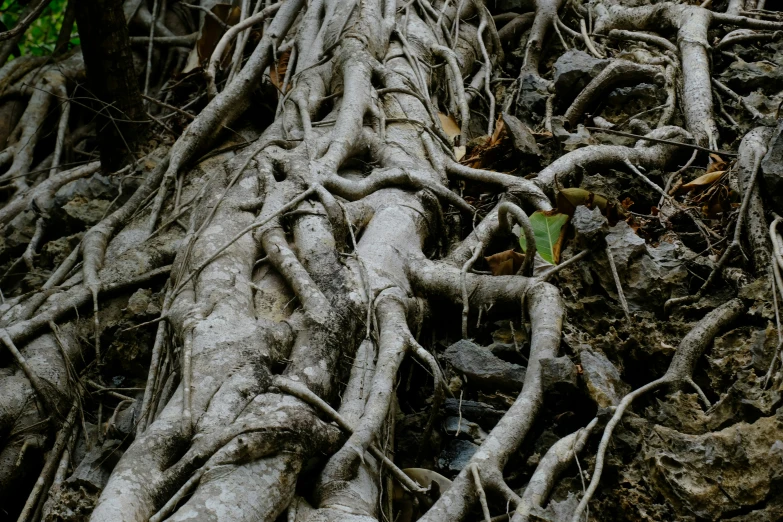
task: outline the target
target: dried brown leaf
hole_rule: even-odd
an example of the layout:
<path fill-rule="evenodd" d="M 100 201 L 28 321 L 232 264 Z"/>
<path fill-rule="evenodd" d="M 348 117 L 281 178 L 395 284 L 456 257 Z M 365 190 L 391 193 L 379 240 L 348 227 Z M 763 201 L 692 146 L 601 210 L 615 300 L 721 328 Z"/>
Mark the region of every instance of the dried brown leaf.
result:
<path fill-rule="evenodd" d="M 512 250 L 508 250 L 506 251 L 500 252 L 484 258 L 485 259 L 490 268 L 491 271 L 494 276 L 503 275 L 515 275 L 524 262 L 524 255 Z"/>
<path fill-rule="evenodd" d="M 438 113 L 442 128 L 451 141 L 453 142 L 455 137 L 461 135 L 461 130 L 455 119 L 452 116 L 441 113 Z"/>

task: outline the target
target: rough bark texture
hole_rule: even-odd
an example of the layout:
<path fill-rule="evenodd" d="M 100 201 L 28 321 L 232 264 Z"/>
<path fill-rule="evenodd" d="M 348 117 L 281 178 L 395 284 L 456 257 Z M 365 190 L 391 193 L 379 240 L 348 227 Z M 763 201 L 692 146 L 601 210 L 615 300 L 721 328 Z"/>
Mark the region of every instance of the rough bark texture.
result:
<path fill-rule="evenodd" d="M 769 64 L 783 57 L 783 17 L 762 2 L 735 0 L 697 3 L 631 1 L 243 0 L 235 5 L 165 0 L 79 0 L 75 8 L 82 46 L 68 50 L 69 22 L 52 57 L 21 56 L 0 65 L 0 227 L 0 347 L 0 503 L 4 518 L 26 521 L 458 522 L 465 521 L 779 520 L 783 514 L 781 450 L 783 243 L 777 186 L 783 186 L 780 131 L 781 77 Z"/>
<path fill-rule="evenodd" d="M 87 79 L 87 97 L 95 112 L 96 131 L 100 145 L 101 162 L 106 171 L 118 170 L 134 159 L 147 127 L 138 80 L 130 47 L 128 29 L 123 10 L 123 0 L 76 0 L 76 21 L 78 25 Z"/>

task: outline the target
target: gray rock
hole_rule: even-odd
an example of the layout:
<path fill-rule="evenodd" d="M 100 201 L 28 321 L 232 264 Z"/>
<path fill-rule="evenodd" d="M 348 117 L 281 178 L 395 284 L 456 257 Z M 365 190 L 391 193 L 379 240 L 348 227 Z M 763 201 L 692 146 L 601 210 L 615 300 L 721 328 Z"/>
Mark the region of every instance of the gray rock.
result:
<path fill-rule="evenodd" d="M 123 452 L 120 448 L 122 443 L 120 440 L 110 439 L 105 441 L 100 447 L 94 447 L 89 450 L 71 476 L 66 480 L 66 484 L 76 489 L 82 487 L 89 491 L 100 491 L 105 485 L 113 468 L 121 456 Z"/>
<path fill-rule="evenodd" d="M 783 476 L 783 460 L 781 453 L 781 419 L 775 416 L 761 418 L 752 424 L 739 423 L 723 430 L 702 435 L 688 435 L 660 426 L 655 426 L 652 433 L 644 438 L 642 453 L 649 471 L 648 482 L 682 516 L 690 515 L 707 520 L 725 520 L 728 515 L 755 507 L 769 495 L 777 492 L 779 477 Z"/>
<path fill-rule="evenodd" d="M 541 368 L 541 374 L 544 390 L 552 389 L 556 384 L 564 384 L 574 386 L 577 384 L 577 368 L 568 356 L 562 356 L 555 358 L 544 358 L 540 360 Z"/>
<path fill-rule="evenodd" d="M 536 125 L 542 121 L 545 110 L 546 102 L 549 95 L 547 82 L 535 75 L 529 74 L 524 74 L 520 77 L 518 105 L 526 109 L 518 112 L 522 117 L 522 121 L 529 125 Z"/>
<path fill-rule="evenodd" d="M 609 64 L 609 60 L 598 59 L 581 50 L 571 49 L 562 54 L 554 64 L 554 87 L 561 102 L 570 102 L 585 86 Z"/>
<path fill-rule="evenodd" d="M 604 237 L 608 231 L 608 222 L 597 206 L 591 210 L 583 205 L 579 205 L 575 210 L 571 223 L 574 228 L 576 242 L 583 248 L 589 248 L 597 246 L 603 243 Z"/>
<path fill-rule="evenodd" d="M 720 429 L 740 422 L 773 415 L 775 411 L 781 404 L 782 393 L 774 389 L 763 389 L 760 382 L 761 379 L 752 372 L 744 372 L 721 397 L 707 412 L 706 427 L 711 430 Z"/>
<path fill-rule="evenodd" d="M 461 400 L 454 398 L 447 398 L 444 403 L 444 408 L 446 415 L 453 416 L 460 416 L 460 411 L 463 418 L 477 423 L 483 428 L 487 430 L 491 430 L 503 416 L 505 412 L 494 408 L 490 405 L 482 402 Z"/>
<path fill-rule="evenodd" d="M 484 388 L 517 391 L 521 390 L 524 381 L 525 371 L 524 367 L 504 361 L 494 355 L 487 349 L 479 346 L 469 340 L 461 340 L 452 345 L 445 351 L 444 355 L 449 364 L 459 373 L 466 376 L 469 384 L 473 384 Z"/>
<path fill-rule="evenodd" d="M 760 165 L 763 178 L 764 188 L 763 194 L 765 199 L 772 202 L 774 209 L 779 213 L 783 213 L 783 120 L 781 120 L 776 130 L 768 145 L 768 151 Z"/>
<path fill-rule="evenodd" d="M 461 471 L 468 463 L 479 447 L 479 446 L 471 442 L 463 440 L 451 440 L 442 451 L 438 458 L 438 465 L 440 469 L 457 472 Z"/>
<path fill-rule="evenodd" d="M 761 88 L 768 92 L 773 92 L 783 87 L 783 68 L 766 61 L 750 62 L 740 60 L 731 62 L 733 63 L 721 73 L 721 80 L 740 94 L 743 94 L 754 89 Z"/>
<path fill-rule="evenodd" d="M 631 387 L 622 380 L 619 370 L 601 353 L 584 350 L 579 354 L 584 377 L 589 394 L 600 408 L 618 405 L 622 398 L 631 391 Z"/>
<path fill-rule="evenodd" d="M 615 263 L 619 269 L 627 267 L 633 258 L 643 255 L 645 251 L 645 240 L 636 234 L 625 221 L 620 221 L 615 226 L 610 229 L 609 233 L 606 237 L 607 244 L 612 253 Z"/>
<path fill-rule="evenodd" d="M 444 428 L 447 435 L 457 438 L 469 440 L 477 444 L 481 444 L 486 438 L 487 434 L 479 425 L 464 418 L 450 416 L 445 419 Z"/>
<path fill-rule="evenodd" d="M 522 123 L 519 119 L 507 113 L 503 113 L 503 118 L 507 131 L 511 136 L 514 149 L 524 156 L 540 156 L 541 152 L 533 135 L 526 125 Z"/>
<path fill-rule="evenodd" d="M 611 228 L 606 241 L 614 259 L 626 299 L 631 311 L 657 311 L 669 297 L 684 294 L 687 290 L 688 272 L 685 267 L 685 262 L 689 253 L 680 243 L 671 243 L 663 241 L 656 247 L 645 244 L 644 239 L 636 235 L 624 221 L 620 221 L 616 226 Z M 617 300 L 617 288 L 605 255 L 594 255 L 591 262 L 605 291 Z"/>

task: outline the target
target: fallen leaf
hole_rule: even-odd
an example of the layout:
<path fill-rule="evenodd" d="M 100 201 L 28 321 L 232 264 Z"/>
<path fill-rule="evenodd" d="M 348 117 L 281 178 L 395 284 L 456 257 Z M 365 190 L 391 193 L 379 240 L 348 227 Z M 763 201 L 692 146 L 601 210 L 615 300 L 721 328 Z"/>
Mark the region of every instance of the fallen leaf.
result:
<path fill-rule="evenodd" d="M 681 186 L 681 189 L 686 190 L 692 190 L 697 187 L 710 185 L 720 179 L 726 171 L 724 170 L 709 172 Z"/>
<path fill-rule="evenodd" d="M 438 113 L 442 128 L 453 144 L 455 137 L 461 135 L 461 130 L 455 119 L 452 116 L 441 113 Z"/>
<path fill-rule="evenodd" d="M 536 242 L 536 248 L 539 255 L 547 262 L 553 264 L 558 264 L 560 256 L 560 252 L 566 229 L 566 225 L 569 219 L 569 215 L 557 212 L 547 212 L 537 211 L 530 215 L 530 220 Z M 520 234 L 520 244 L 523 251 L 526 251 L 526 240 L 524 234 Z"/>
<path fill-rule="evenodd" d="M 509 250 L 500 252 L 484 258 L 494 276 L 503 275 L 515 275 L 521 266 L 522 266 L 525 256 L 513 250 Z"/>
<path fill-rule="evenodd" d="M 466 146 L 462 145 L 464 146 L 454 147 L 454 151 L 455 157 L 458 162 L 465 156 L 466 152 Z"/>
<path fill-rule="evenodd" d="M 198 39 L 195 48 L 198 54 L 199 60 L 202 66 L 206 65 L 212 54 L 220 39 L 226 32 L 225 28 L 216 21 L 211 16 L 206 16 Z M 238 22 L 241 11 L 240 7 L 229 4 L 219 3 L 212 7 L 211 12 L 228 25 L 234 25 Z M 232 45 L 228 45 L 222 59 L 224 59 L 231 54 Z"/>
<path fill-rule="evenodd" d="M 557 195 L 557 207 L 559 212 L 572 216 L 577 206 L 582 205 L 592 208 L 598 207 L 604 214 L 609 200 L 602 196 L 581 188 L 564 188 L 559 191 Z"/>
<path fill-rule="evenodd" d="M 727 170 L 728 163 L 716 154 L 712 153 L 710 155 L 712 162 L 709 164 L 706 172 L 709 173 L 716 171 L 723 171 Z"/>
<path fill-rule="evenodd" d="M 291 51 L 287 51 L 281 55 L 278 61 L 276 68 L 270 70 L 270 80 L 274 86 L 278 89 L 278 95 L 282 88 L 290 57 Z M 289 85 L 287 90 L 290 90 L 291 86 Z"/>
<path fill-rule="evenodd" d="M 541 152 L 533 135 L 526 125 L 522 123 L 519 119 L 509 114 L 503 113 L 502 120 L 506 129 L 512 140 L 513 147 L 520 153 L 524 155 L 533 155 L 540 156 Z"/>
<path fill-rule="evenodd" d="M 402 470 L 408 477 L 414 480 L 425 488 L 429 488 L 430 486 L 437 485 L 441 494 L 450 488 L 452 481 L 436 472 L 425 468 L 407 468 Z"/>

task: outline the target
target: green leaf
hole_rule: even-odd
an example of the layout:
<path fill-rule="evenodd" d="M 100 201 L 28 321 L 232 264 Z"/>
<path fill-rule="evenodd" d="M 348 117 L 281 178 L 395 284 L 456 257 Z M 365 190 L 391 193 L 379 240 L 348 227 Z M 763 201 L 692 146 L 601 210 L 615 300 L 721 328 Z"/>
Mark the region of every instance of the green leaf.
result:
<path fill-rule="evenodd" d="M 544 260 L 552 264 L 557 264 L 559 260 L 561 247 L 565 230 L 565 226 L 569 219 L 568 214 L 556 213 L 547 213 L 540 211 L 536 211 L 530 217 L 531 226 L 533 228 L 537 251 Z M 526 239 L 523 232 L 520 236 L 520 244 L 523 251 L 526 251 Z"/>

